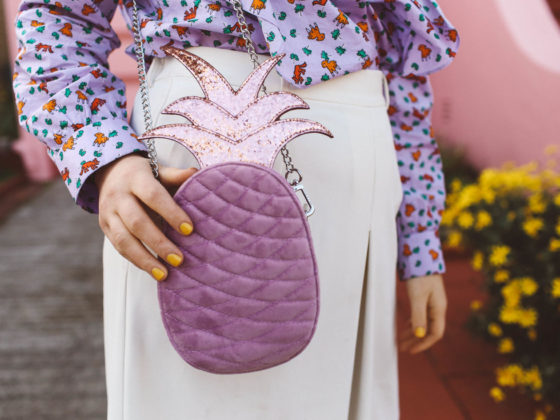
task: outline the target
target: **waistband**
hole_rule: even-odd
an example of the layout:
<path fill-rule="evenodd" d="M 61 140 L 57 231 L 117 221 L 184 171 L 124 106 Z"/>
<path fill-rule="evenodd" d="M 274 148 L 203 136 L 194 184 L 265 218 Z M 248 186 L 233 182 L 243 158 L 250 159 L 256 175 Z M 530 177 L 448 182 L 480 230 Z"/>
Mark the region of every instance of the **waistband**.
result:
<path fill-rule="evenodd" d="M 351 105 L 371 107 L 384 106 L 387 110 L 389 106 L 389 93 L 387 80 L 383 72 L 377 69 L 362 69 L 313 85 L 300 88 L 295 87 L 285 80 L 275 71 L 271 71 L 265 81 L 265 86 L 269 92 L 282 90 L 292 92 L 306 100 L 314 100 L 341 103 Z M 193 53 L 204 59 L 221 72 L 234 88 L 238 88 L 253 69 L 253 65 L 247 52 L 202 46 L 189 47 L 188 51 Z M 175 58 L 168 56 L 164 57 L 155 57 L 150 66 L 147 76 L 148 87 L 152 85 L 157 80 L 173 77 L 181 77 L 190 76 L 190 72 Z M 258 61 L 262 62 L 270 56 L 265 54 L 257 54 Z M 196 83 L 194 78 L 190 78 Z"/>

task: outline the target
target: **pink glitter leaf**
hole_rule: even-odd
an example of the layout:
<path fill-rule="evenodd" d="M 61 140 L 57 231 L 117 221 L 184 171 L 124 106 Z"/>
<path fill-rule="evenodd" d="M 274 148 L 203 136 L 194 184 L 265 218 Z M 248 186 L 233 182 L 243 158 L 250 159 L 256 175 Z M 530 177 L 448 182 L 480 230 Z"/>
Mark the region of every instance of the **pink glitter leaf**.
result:
<path fill-rule="evenodd" d="M 216 69 L 203 59 L 184 50 L 169 46 L 164 48 L 165 52 L 181 61 L 198 81 L 206 97 L 204 98 L 190 96 L 180 98 L 166 107 L 164 113 L 181 115 L 193 124 L 171 124 L 156 128 L 138 136 L 140 140 L 155 137 L 162 137 L 176 141 L 188 148 L 195 156 L 202 168 L 212 164 L 232 161 L 251 162 L 271 167 L 279 150 L 289 141 L 301 134 L 314 132 L 333 137 L 329 130 L 319 123 L 303 119 L 279 119 L 281 115 L 292 109 L 307 109 L 308 105 L 295 94 L 288 92 L 276 92 L 258 97 L 258 93 L 266 77 L 275 65 L 284 55 L 277 55 L 266 60 L 249 75 L 238 90 L 234 91 L 230 84 Z"/>
<path fill-rule="evenodd" d="M 285 92 L 275 92 L 260 97 L 250 103 L 237 117 L 230 114 L 220 106 L 204 98 L 196 97 L 181 98 L 168 105 L 162 112 L 168 114 L 180 115 L 186 118 L 195 125 L 224 136 L 228 137 L 234 141 L 238 142 L 264 125 L 276 120 L 279 116 L 292 109 L 307 109 L 308 105 L 296 95 Z"/>

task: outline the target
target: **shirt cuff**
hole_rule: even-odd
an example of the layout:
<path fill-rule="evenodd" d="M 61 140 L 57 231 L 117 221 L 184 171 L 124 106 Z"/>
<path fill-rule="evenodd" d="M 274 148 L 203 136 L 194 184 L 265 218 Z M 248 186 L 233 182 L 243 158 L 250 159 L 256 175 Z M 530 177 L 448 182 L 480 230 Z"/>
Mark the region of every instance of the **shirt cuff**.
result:
<path fill-rule="evenodd" d="M 446 269 L 440 240 L 438 230 L 428 230 L 421 232 L 416 232 L 407 236 L 399 239 L 399 257 L 397 267 L 400 281 L 408 280 L 414 277 L 423 276 L 439 273 L 440 274 L 444 273 Z"/>
<path fill-rule="evenodd" d="M 119 119 L 113 120 L 102 120 L 83 127 L 75 131 L 73 135 L 58 149 L 51 151 L 52 158 L 56 164 L 67 187 L 74 201 L 88 212 L 98 213 L 98 201 L 99 193 L 91 175 L 104 166 L 123 156 L 135 152 L 147 152 L 147 146 L 137 138 L 136 134 L 126 121 Z"/>

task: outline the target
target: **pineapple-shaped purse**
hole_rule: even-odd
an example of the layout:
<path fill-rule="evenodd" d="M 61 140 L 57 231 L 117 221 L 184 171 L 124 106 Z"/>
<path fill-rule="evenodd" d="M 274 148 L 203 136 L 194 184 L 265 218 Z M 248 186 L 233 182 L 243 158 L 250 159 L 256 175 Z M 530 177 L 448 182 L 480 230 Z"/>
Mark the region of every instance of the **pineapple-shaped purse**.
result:
<path fill-rule="evenodd" d="M 289 169 L 284 178 L 271 168 L 280 149 L 285 156 L 284 145 L 298 135 L 314 132 L 333 135 L 319 123 L 297 118 L 279 119 L 287 110 L 309 108 L 303 100 L 290 92 L 277 92 L 258 96 L 266 77 L 283 55 L 271 57 L 259 65 L 252 50 L 255 68 L 236 92 L 214 67 L 195 54 L 169 46 L 164 47 L 165 53 L 179 60 L 194 75 L 206 97 L 183 97 L 168 105 L 162 112 L 184 116 L 191 123 L 166 125 L 151 129 L 145 79 L 145 67 L 135 2 L 134 22 L 144 109 L 148 130 L 139 138 L 148 142 L 152 164 L 157 177 L 157 164 L 152 137 L 166 138 L 180 143 L 193 153 L 201 168 L 176 191 L 174 199 L 194 221 L 194 232 L 185 237 L 165 223 L 164 233 L 183 251 L 184 261 L 179 268 L 168 265 L 169 277 L 157 285 L 162 319 L 170 341 L 182 358 L 196 368 L 214 373 L 237 373 L 261 370 L 286 362 L 302 352 L 313 336 L 319 313 L 319 286 L 318 271 L 307 217 L 312 210 L 305 213 L 296 195 L 301 179 L 288 183 Z M 250 54 L 252 45 L 240 4 L 236 0 L 234 4 Z"/>

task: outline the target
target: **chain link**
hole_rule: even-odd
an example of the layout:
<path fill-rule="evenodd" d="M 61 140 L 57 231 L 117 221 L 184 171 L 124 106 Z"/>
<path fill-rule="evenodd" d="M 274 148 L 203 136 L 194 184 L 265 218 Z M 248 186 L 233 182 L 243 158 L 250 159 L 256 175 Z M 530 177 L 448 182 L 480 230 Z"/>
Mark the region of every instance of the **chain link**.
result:
<path fill-rule="evenodd" d="M 247 49 L 254 67 L 255 68 L 259 67 L 258 57 L 253 43 L 251 37 L 248 26 L 246 22 L 242 6 L 239 0 L 233 0 L 233 6 L 235 10 L 240 27 L 242 37 L 245 41 Z M 302 181 L 302 177 L 298 170 L 293 165 L 291 157 L 287 148 L 284 145 L 281 149 L 283 159 L 286 170 L 285 177 L 289 184 L 293 186 L 297 185 Z M 288 179 L 289 175 L 294 173 L 297 174 L 298 178 L 291 181 Z M 267 95 L 266 86 L 263 83 L 262 88 L 262 92 Z"/>
<path fill-rule="evenodd" d="M 137 58 L 137 66 L 140 85 L 140 91 L 142 107 L 144 115 L 146 130 L 152 129 L 153 125 L 150 107 L 147 83 L 145 57 L 136 0 L 132 0 L 133 6 L 133 11 L 132 16 L 134 33 L 135 51 Z M 259 65 L 258 58 L 245 18 L 243 9 L 239 0 L 233 0 L 233 6 L 240 26 L 241 34 L 254 67 L 256 69 Z M 281 153 L 286 170 L 285 177 L 291 186 L 295 186 L 302 182 L 302 176 L 292 163 L 292 159 L 286 146 L 281 147 Z M 153 139 L 146 139 L 147 147 L 153 173 L 157 179 L 159 170 L 157 159 L 157 155 Z M 265 85 L 263 83 L 262 88 L 263 94 L 267 94 Z M 290 175 L 294 175 L 297 177 L 289 180 Z"/>
<path fill-rule="evenodd" d="M 138 10 L 136 0 L 133 0 L 133 17 L 134 39 L 136 47 L 135 50 L 137 58 L 137 67 L 139 79 L 142 107 L 144 115 L 145 127 L 146 131 L 153 129 L 153 124 L 150 107 L 147 84 L 145 57 L 142 39 L 140 29 L 140 24 L 138 16 Z M 148 155 L 150 159 L 151 168 L 155 178 L 159 178 L 159 167 L 157 159 L 157 155 L 153 139 L 146 139 L 148 151 Z"/>

